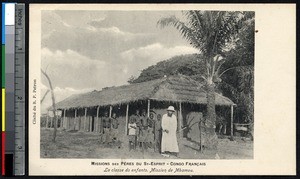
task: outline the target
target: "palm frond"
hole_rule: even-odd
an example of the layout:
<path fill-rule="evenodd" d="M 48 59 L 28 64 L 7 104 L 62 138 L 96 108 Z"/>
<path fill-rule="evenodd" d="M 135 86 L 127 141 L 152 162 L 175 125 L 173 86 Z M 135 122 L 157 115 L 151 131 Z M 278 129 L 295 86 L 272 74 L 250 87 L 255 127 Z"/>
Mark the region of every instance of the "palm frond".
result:
<path fill-rule="evenodd" d="M 161 28 L 165 28 L 167 26 L 172 26 L 176 28 L 181 34 L 182 36 L 190 42 L 193 43 L 195 43 L 196 39 L 195 38 L 192 34 L 193 34 L 193 30 L 187 26 L 184 22 L 180 21 L 179 19 L 174 16 L 169 16 L 171 17 L 161 18 L 157 23 L 157 25 Z"/>
<path fill-rule="evenodd" d="M 246 65 L 244 66 L 237 66 L 229 68 L 225 70 L 221 73 L 220 73 L 219 77 L 220 77 L 225 73 L 230 70 L 234 70 L 232 69 L 239 71 L 250 71 L 248 72 L 253 73 L 254 72 L 254 68 L 253 65 Z"/>

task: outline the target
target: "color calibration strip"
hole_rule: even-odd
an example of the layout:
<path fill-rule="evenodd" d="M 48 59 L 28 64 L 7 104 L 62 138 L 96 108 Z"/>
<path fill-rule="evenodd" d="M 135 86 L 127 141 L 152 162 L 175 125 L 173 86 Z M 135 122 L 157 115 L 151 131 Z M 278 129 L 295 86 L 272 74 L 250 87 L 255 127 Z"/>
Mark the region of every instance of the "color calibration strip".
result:
<path fill-rule="evenodd" d="M 1 146 L 1 174 L 5 176 L 20 175 L 25 175 L 25 106 L 25 4 L 7 3 L 2 3 L 2 78 L 2 122 L 1 137 L 2 141 Z"/>
<path fill-rule="evenodd" d="M 15 43 L 15 3 L 3 3 L 2 8 L 4 15 L 4 23 L 2 20 L 2 49 L 5 49 L 2 52 L 2 156 L 2 175 L 8 175 L 13 172 L 7 172 L 9 171 L 13 171 L 13 169 L 9 168 L 12 164 L 13 155 L 14 151 L 14 143 L 13 145 L 14 137 L 14 77 Z"/>

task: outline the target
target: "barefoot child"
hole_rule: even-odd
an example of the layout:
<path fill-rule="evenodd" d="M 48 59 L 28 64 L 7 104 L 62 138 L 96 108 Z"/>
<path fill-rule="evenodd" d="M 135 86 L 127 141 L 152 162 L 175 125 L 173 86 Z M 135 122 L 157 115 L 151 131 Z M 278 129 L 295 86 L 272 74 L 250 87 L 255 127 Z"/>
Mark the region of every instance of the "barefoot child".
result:
<path fill-rule="evenodd" d="M 135 121 L 135 118 L 130 118 L 130 123 L 128 125 L 128 129 L 129 145 L 129 152 L 132 149 L 136 149 L 136 133 L 137 125 Z"/>

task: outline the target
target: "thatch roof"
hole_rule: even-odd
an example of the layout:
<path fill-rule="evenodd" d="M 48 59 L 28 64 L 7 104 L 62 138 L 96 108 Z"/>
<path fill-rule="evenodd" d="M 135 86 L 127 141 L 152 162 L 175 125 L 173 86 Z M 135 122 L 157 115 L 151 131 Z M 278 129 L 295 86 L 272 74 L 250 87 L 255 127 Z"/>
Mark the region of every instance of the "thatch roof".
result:
<path fill-rule="evenodd" d="M 56 109 L 61 109 L 78 108 L 100 106 L 123 104 L 129 103 L 141 100 L 145 100 L 150 99 L 158 101 L 164 101 L 181 102 L 201 104 L 207 104 L 206 93 L 202 85 L 199 85 L 199 83 L 186 76 L 181 75 L 179 76 L 172 76 L 145 82 L 138 83 L 120 86 L 118 87 L 111 87 L 103 89 L 100 91 L 94 91 L 87 93 L 72 96 L 56 104 Z M 216 93 L 215 97 L 216 105 L 233 105 L 234 103 L 229 99 L 221 95 Z"/>

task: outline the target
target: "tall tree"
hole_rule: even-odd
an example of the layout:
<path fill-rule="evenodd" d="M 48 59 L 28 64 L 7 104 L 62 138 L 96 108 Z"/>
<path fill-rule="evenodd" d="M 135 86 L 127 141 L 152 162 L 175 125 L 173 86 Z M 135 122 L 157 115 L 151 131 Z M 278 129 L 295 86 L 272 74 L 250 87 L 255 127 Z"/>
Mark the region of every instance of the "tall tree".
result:
<path fill-rule="evenodd" d="M 222 79 L 222 82 L 218 84 L 218 88 L 222 90 L 223 94 L 232 99 L 237 105 L 236 111 L 235 113 L 238 120 L 235 122 L 246 123 L 253 123 L 254 101 L 254 38 L 255 25 L 254 16 L 254 12 L 245 12 L 243 17 L 241 21 L 241 27 L 237 35 L 238 37 L 236 43 L 235 48 L 227 52 L 225 58 L 228 59 L 223 65 L 222 68 L 226 72 L 221 75 Z"/>
<path fill-rule="evenodd" d="M 236 34 L 240 24 L 239 23 L 243 16 L 243 12 L 214 11 L 196 11 L 182 11 L 185 19 L 181 20 L 174 16 L 166 17 L 159 20 L 158 25 L 162 28 L 168 26 L 172 26 L 176 28 L 186 40 L 202 54 L 206 67 L 206 74 L 201 76 L 206 81 L 207 99 L 207 117 L 206 115 L 207 134 L 206 139 L 207 147 L 212 148 L 217 148 L 217 137 L 215 131 L 216 112 L 215 111 L 215 83 L 220 81 L 219 74 L 223 74 L 220 71 L 222 64 L 227 60 L 222 55 L 234 47 L 234 44 L 237 38 Z"/>
<path fill-rule="evenodd" d="M 54 91 L 51 80 L 47 73 L 41 69 L 41 73 L 45 76 L 49 84 L 49 86 L 51 93 L 52 103 L 52 107 L 54 118 L 53 116 L 54 120 L 54 129 L 52 141 L 55 142 L 56 138 L 57 130 L 57 122 L 56 109 L 56 105 Z"/>

